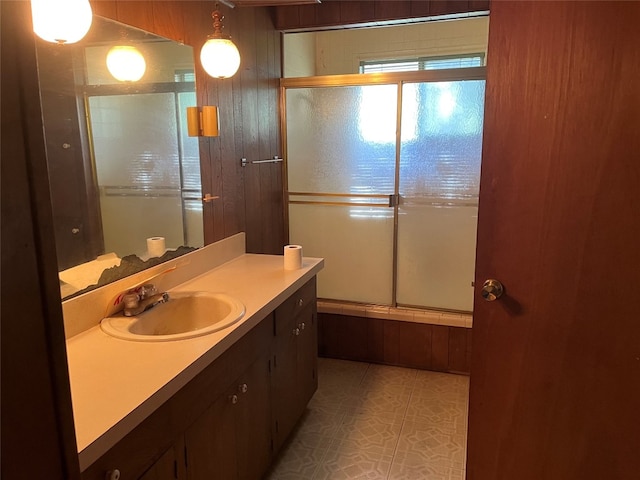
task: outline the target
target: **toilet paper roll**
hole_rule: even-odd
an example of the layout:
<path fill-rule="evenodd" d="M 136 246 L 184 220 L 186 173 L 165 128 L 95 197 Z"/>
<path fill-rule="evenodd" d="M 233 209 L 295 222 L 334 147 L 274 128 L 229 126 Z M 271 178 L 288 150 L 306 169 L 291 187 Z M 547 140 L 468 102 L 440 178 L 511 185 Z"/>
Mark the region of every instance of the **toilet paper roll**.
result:
<path fill-rule="evenodd" d="M 288 245 L 284 247 L 284 270 L 294 270 L 302 268 L 302 247 L 299 245 Z"/>
<path fill-rule="evenodd" d="M 147 249 L 149 257 L 159 257 L 163 255 L 166 251 L 165 238 L 163 237 L 151 237 L 147 239 Z"/>

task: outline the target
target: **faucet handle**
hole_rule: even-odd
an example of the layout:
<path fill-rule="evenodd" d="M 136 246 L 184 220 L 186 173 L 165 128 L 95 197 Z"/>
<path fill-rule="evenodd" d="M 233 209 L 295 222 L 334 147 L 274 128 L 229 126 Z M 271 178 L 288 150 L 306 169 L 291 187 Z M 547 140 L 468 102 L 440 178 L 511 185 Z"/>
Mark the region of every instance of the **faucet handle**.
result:
<path fill-rule="evenodd" d="M 131 293 L 124 295 L 123 300 L 123 301 L 125 308 L 136 308 L 138 305 L 141 298 L 137 293 Z"/>
<path fill-rule="evenodd" d="M 146 284 L 142 286 L 141 286 L 139 290 L 138 294 L 140 298 L 138 299 L 144 299 L 149 297 L 158 293 L 157 287 L 153 284 Z"/>

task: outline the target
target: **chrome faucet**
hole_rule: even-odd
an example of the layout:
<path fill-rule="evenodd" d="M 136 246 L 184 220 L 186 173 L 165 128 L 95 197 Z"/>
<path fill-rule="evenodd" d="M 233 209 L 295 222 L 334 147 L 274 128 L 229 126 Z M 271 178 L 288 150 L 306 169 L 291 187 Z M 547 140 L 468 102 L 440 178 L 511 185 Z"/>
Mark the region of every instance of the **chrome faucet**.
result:
<path fill-rule="evenodd" d="M 135 316 L 161 303 L 166 303 L 169 299 L 169 294 L 166 292 L 158 293 L 154 284 L 147 284 L 139 288 L 137 292 L 125 294 L 123 298 L 124 306 L 124 316 Z"/>

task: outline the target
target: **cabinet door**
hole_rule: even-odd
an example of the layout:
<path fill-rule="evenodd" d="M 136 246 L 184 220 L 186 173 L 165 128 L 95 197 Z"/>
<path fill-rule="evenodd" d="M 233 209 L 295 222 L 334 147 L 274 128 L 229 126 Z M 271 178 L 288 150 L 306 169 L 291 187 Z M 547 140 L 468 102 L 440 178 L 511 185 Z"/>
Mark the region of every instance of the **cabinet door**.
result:
<path fill-rule="evenodd" d="M 318 352 L 317 329 L 317 311 L 315 303 L 304 309 L 297 318 L 296 322 L 300 331 L 297 348 L 297 369 L 296 376 L 298 384 L 297 388 L 299 393 L 298 399 L 300 415 L 302 414 L 307 404 L 317 389 L 317 356 Z"/>
<path fill-rule="evenodd" d="M 246 372 L 241 378 L 237 388 L 239 399 L 235 409 L 236 445 L 238 476 L 239 480 L 259 480 L 270 465 L 272 454 L 271 429 L 270 373 L 268 357 L 260 357 Z"/>
<path fill-rule="evenodd" d="M 296 316 L 291 316 L 288 321 L 282 325 L 275 341 L 272 380 L 274 449 L 277 452 L 295 425 L 300 415 L 298 395 L 297 374 L 298 339 L 296 323 Z"/>
<path fill-rule="evenodd" d="M 172 447 L 157 460 L 150 469 L 145 472 L 138 480 L 176 480 L 178 477 L 178 469 L 176 452 L 174 447 Z"/>
<path fill-rule="evenodd" d="M 237 478 L 236 443 L 236 432 L 234 415 L 237 399 L 235 386 L 222 396 L 185 432 L 187 476 L 187 480 L 231 480 Z"/>

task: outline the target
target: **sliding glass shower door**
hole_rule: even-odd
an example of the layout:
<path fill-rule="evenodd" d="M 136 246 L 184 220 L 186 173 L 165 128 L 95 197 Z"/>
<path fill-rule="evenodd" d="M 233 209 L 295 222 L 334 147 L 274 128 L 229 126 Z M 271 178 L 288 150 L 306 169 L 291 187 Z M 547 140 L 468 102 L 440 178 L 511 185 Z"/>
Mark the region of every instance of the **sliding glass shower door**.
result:
<path fill-rule="evenodd" d="M 461 311 L 471 311 L 473 307 L 473 293 L 472 282 L 474 278 L 477 213 L 482 139 L 484 80 L 467 80 L 412 83 L 404 83 L 402 98 L 402 135 L 400 155 L 398 224 L 397 235 L 397 304 Z"/>
<path fill-rule="evenodd" d="M 319 274 L 318 293 L 319 297 L 390 305 L 392 298 L 394 217 L 388 198 L 394 193 L 396 154 L 395 146 L 397 87 L 393 85 L 368 85 L 324 88 L 303 88 L 287 90 L 286 136 L 287 140 L 290 241 L 304 245 L 305 255 L 322 255 L 325 259 L 325 269 Z M 376 111 L 376 99 L 384 99 L 386 111 Z"/>
<path fill-rule="evenodd" d="M 481 144 L 484 80 L 443 80 L 447 73 L 428 74 L 434 79 L 421 82 L 403 80 L 398 75 L 378 76 L 377 82 L 354 85 L 354 76 L 349 76 L 349 85 L 319 84 L 285 86 L 285 129 L 288 181 L 290 242 L 304 245 L 305 255 L 325 257 L 325 268 L 318 277 L 318 296 L 322 298 L 394 306 L 426 307 L 449 310 L 468 311 L 472 310 L 472 286 L 474 269 L 478 188 Z M 473 69 L 476 77 L 484 75 L 484 69 Z"/>

